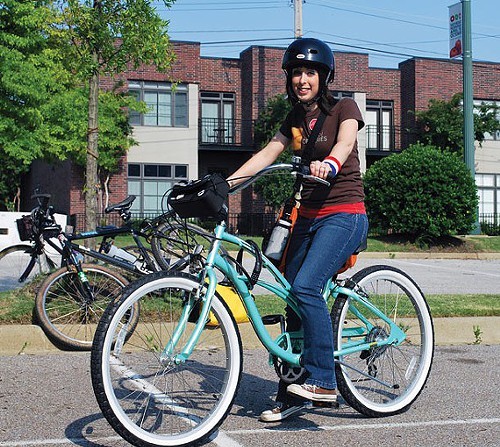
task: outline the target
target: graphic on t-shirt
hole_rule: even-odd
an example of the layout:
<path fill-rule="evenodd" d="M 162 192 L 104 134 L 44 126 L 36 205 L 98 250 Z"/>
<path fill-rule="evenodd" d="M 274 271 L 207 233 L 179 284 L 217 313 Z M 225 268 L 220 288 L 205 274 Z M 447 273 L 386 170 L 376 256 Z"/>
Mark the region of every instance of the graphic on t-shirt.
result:
<path fill-rule="evenodd" d="M 293 151 L 297 151 L 301 150 L 302 146 L 302 141 L 303 137 L 301 128 L 293 127 L 291 128 L 292 134 L 292 141 L 291 146 L 293 150 Z"/>

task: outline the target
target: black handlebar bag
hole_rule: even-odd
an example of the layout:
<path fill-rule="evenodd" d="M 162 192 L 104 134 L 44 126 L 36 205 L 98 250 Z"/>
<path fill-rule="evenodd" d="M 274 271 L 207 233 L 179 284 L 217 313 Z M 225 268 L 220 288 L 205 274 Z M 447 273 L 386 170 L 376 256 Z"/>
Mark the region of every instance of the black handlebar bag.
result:
<path fill-rule="evenodd" d="M 180 217 L 185 218 L 193 217 L 202 218 L 207 218 L 211 217 L 215 218 L 224 219 L 227 215 L 228 210 L 226 201 L 230 187 L 227 181 L 218 173 L 207 175 L 198 180 L 176 184 L 168 198 L 168 204 Z"/>

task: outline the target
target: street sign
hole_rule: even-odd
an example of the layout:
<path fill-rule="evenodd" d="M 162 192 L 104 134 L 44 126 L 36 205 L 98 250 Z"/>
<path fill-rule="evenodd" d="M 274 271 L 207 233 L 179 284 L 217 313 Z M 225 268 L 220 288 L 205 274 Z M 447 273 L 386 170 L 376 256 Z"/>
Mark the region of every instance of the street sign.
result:
<path fill-rule="evenodd" d="M 456 58 L 462 55 L 462 3 L 456 3 L 456 4 L 449 6 L 450 45 L 450 52 L 449 54 L 450 58 Z"/>

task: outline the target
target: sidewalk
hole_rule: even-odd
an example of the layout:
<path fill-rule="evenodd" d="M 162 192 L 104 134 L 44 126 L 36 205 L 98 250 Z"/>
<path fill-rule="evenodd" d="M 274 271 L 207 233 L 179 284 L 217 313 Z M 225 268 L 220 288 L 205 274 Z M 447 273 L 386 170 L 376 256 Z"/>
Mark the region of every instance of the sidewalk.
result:
<path fill-rule="evenodd" d="M 478 326 L 481 331 L 481 344 L 500 344 L 500 317 L 476 317 L 466 318 L 458 317 L 456 318 L 438 318 L 434 319 L 435 336 L 437 345 L 450 345 L 473 344 L 476 340 L 473 329 Z M 39 354 L 62 352 L 49 341 L 40 327 L 35 325 L 0 325 L 0 355 Z M 256 336 L 250 324 L 245 323 L 239 325 L 243 343 L 244 349 L 258 348 L 262 346 Z M 268 327 L 273 338 L 279 335 L 279 326 Z"/>

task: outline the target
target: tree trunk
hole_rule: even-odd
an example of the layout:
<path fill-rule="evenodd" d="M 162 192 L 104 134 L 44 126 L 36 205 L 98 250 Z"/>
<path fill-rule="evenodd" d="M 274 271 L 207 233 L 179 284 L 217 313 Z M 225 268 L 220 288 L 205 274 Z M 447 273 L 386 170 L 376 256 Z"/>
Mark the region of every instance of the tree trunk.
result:
<path fill-rule="evenodd" d="M 85 201 L 85 226 L 86 230 L 96 229 L 97 223 L 97 198 L 100 188 L 100 184 L 98 174 L 98 166 L 97 162 L 99 154 L 98 149 L 98 106 L 99 84 L 99 72 L 96 70 L 89 80 L 89 99 L 88 122 L 87 145 L 86 170 Z M 97 54 L 95 54 L 94 59 L 97 66 Z"/>

